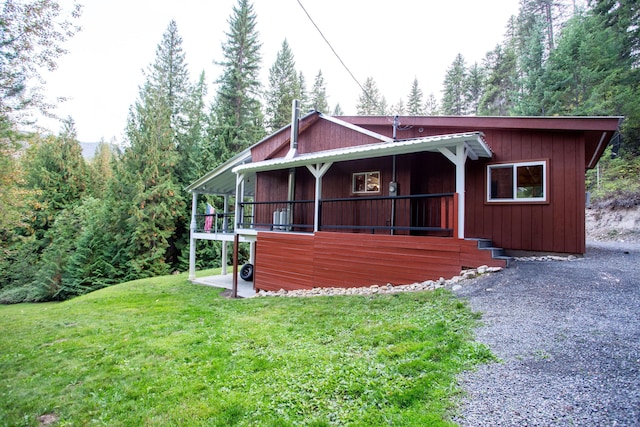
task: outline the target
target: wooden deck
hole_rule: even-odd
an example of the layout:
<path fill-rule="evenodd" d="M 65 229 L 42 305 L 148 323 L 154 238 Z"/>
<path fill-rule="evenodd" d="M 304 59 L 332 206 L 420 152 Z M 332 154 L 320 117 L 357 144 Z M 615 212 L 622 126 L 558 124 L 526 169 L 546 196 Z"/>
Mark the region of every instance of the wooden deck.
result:
<path fill-rule="evenodd" d="M 310 289 L 314 287 L 350 287 L 392 284 L 396 285 L 413 283 L 442 277 L 449 278 L 455 276 L 464 268 L 473 268 L 482 265 L 506 267 L 506 260 L 492 258 L 492 251 L 479 249 L 477 241 L 452 238 L 351 233 L 321 232 L 309 234 L 258 232 L 254 281 L 256 290 L 276 290 Z"/>

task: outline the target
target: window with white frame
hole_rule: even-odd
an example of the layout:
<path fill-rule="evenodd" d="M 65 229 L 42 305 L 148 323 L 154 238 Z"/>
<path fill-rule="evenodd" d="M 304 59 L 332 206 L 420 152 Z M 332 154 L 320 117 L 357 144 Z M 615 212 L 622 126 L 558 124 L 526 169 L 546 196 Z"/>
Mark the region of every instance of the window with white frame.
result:
<path fill-rule="evenodd" d="M 524 162 L 505 164 L 495 164 L 487 166 L 487 202 L 547 202 L 547 166 L 546 161 L 535 161 L 533 162 Z"/>
<path fill-rule="evenodd" d="M 368 172 L 354 173 L 352 180 L 352 191 L 354 194 L 375 193 L 380 193 L 380 174 L 379 170 L 374 172 Z"/>

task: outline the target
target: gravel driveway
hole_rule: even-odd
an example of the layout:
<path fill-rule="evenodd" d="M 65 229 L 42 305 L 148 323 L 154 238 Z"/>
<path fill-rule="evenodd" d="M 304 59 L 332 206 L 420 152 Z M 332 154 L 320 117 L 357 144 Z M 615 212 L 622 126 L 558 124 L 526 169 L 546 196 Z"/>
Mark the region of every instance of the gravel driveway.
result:
<path fill-rule="evenodd" d="M 588 243 L 587 255 L 574 261 L 516 261 L 512 267 L 496 274 L 487 275 L 462 287 L 455 293 L 469 301 L 473 310 L 483 312 L 483 326 L 476 331 L 477 340 L 488 345 L 501 361 L 479 367 L 477 371 L 466 373 L 459 378 L 466 393 L 457 416 L 453 420 L 463 426 L 640 426 L 640 244 Z"/>

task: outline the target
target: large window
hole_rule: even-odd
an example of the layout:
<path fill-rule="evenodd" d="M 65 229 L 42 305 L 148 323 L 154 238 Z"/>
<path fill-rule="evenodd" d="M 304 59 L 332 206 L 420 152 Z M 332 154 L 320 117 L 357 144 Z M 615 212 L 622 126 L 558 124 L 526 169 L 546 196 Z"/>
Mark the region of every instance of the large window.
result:
<path fill-rule="evenodd" d="M 547 174 L 545 161 L 537 161 L 535 162 L 526 162 L 506 164 L 496 164 L 487 166 L 487 202 L 547 202 Z"/>
<path fill-rule="evenodd" d="M 355 194 L 380 193 L 380 171 L 370 172 L 354 173 L 352 181 L 352 192 Z"/>

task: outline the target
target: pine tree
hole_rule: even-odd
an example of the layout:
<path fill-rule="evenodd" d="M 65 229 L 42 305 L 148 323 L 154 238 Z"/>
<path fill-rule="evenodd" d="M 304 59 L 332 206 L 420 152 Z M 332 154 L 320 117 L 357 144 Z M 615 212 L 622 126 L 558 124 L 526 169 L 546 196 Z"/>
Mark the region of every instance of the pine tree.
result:
<path fill-rule="evenodd" d="M 156 52 L 156 58 L 140 91 L 138 99 L 130 110 L 126 132 L 129 145 L 122 156 L 122 166 L 116 179 L 122 182 L 122 193 L 117 197 L 121 202 L 121 219 L 125 218 L 128 240 L 127 245 L 129 277 L 136 278 L 168 273 L 177 260 L 177 253 L 173 248 L 179 236 L 175 236 L 177 222 L 184 217 L 185 207 L 176 170 L 179 158 L 178 147 L 184 135 L 185 125 L 183 114 L 188 96 L 188 75 L 176 26 L 172 20 Z"/>
<path fill-rule="evenodd" d="M 480 66 L 475 62 L 474 65 L 469 68 L 465 84 L 465 102 L 468 113 L 473 115 L 477 115 L 484 88 L 484 72 Z"/>
<path fill-rule="evenodd" d="M 300 91 L 299 98 L 301 109 L 303 112 L 311 110 L 310 102 L 310 98 L 307 90 L 306 83 L 306 79 L 301 71 L 298 74 L 298 78 Z"/>
<path fill-rule="evenodd" d="M 213 168 L 213 161 L 210 159 L 205 142 L 207 136 L 208 126 L 208 116 L 206 110 L 206 103 L 207 89 L 205 73 L 202 72 L 196 85 L 192 87 L 184 105 L 184 111 L 182 112 L 184 119 L 184 133 L 181 135 L 180 142 L 177 148 L 179 161 L 178 159 L 177 173 L 179 184 L 185 187 Z"/>
<path fill-rule="evenodd" d="M 592 0 L 594 17 L 602 30 L 619 39 L 619 47 L 616 69 L 610 72 L 608 77 L 600 86 L 597 92 L 611 104 L 614 112 L 625 116 L 621 131 L 625 151 L 629 154 L 640 155 L 640 104 L 638 100 L 640 96 L 640 7 L 636 1 Z M 612 85 L 618 86 L 614 96 L 606 89 Z"/>
<path fill-rule="evenodd" d="M 29 190 L 26 189 L 23 182 L 24 176 L 18 154 L 23 144 L 21 133 L 15 130 L 11 122 L 4 116 L 0 115 L 0 188 L 3 188 L 0 192 L 0 245 L 6 241 L 4 234 L 9 232 L 15 228 L 24 226 L 22 215 L 26 204 L 26 200 L 30 197 Z"/>
<path fill-rule="evenodd" d="M 442 112 L 446 115 L 463 115 L 467 113 L 467 106 L 465 97 L 466 93 L 466 85 L 467 73 L 465 60 L 461 54 L 458 54 L 451 65 L 446 72 L 444 83 L 442 105 Z"/>
<path fill-rule="evenodd" d="M 517 59 L 516 52 L 511 41 L 503 45 L 497 45 L 495 49 L 487 53 L 482 67 L 486 70 L 486 87 L 478 109 L 480 115 L 503 116 L 509 115 L 513 109 L 517 98 L 518 90 L 517 84 L 518 80 Z"/>
<path fill-rule="evenodd" d="M 76 138 L 76 133 L 72 119 L 68 119 L 59 136 L 34 137 L 27 151 L 24 165 L 26 185 L 37 193 L 34 202 L 34 210 L 36 221 L 40 223 L 32 226 L 37 229 L 47 229 L 49 224 L 53 222 L 55 216 L 59 211 L 72 206 L 79 202 L 87 188 L 88 180 L 86 165 L 82 156 L 82 150 Z"/>
<path fill-rule="evenodd" d="M 300 80 L 295 68 L 295 62 L 293 54 L 286 39 L 282 43 L 281 48 L 277 55 L 276 60 L 269 71 L 269 86 L 266 95 L 266 107 L 267 127 L 273 131 L 277 130 L 291 122 L 291 109 L 293 100 L 296 99 L 300 100 L 301 94 Z"/>
<path fill-rule="evenodd" d="M 368 77 L 364 83 L 363 90 L 356 105 L 356 110 L 358 115 L 387 115 L 387 106 L 386 99 L 381 95 L 376 83 L 375 82 L 372 77 Z"/>
<path fill-rule="evenodd" d="M 438 104 L 438 102 L 434 94 L 430 93 L 425 102 L 425 103 L 424 107 L 425 115 L 429 116 L 433 116 L 441 114 L 440 113 L 440 108 Z"/>
<path fill-rule="evenodd" d="M 327 96 L 326 91 L 326 85 L 321 70 L 319 70 L 315 78 L 313 88 L 311 94 L 311 103 L 310 107 L 314 110 L 325 113 L 329 113 L 329 108 Z"/>
<path fill-rule="evenodd" d="M 217 81 L 219 86 L 212 112 L 208 139 L 214 159 L 211 168 L 261 139 L 265 135 L 260 99 L 262 88 L 260 80 L 261 45 L 258 40 L 257 19 L 249 0 L 238 0 L 229 19 L 229 30 L 226 34 L 227 39 L 222 46 L 224 60 L 216 63 L 223 67 L 222 75 Z"/>
<path fill-rule="evenodd" d="M 115 156 L 114 150 L 111 145 L 101 140 L 96 150 L 94 157 L 88 162 L 87 166 L 89 177 L 89 189 L 88 193 L 93 197 L 99 199 L 105 198 L 109 182 L 113 176 L 113 163 Z"/>
<path fill-rule="evenodd" d="M 25 175 L 25 184 L 32 192 L 33 197 L 30 201 L 29 219 L 26 227 L 16 233 L 20 236 L 9 250 L 14 261 L 7 272 L 13 286 L 20 289 L 22 301 L 41 301 L 51 299 L 61 285 L 61 275 L 64 270 L 68 255 L 73 249 L 73 233 L 77 233 L 80 228 L 74 221 L 73 211 L 81 202 L 88 188 L 88 175 L 72 119 L 67 119 L 59 135 L 33 139 L 23 160 Z M 24 271 L 24 262 L 29 266 L 30 272 Z"/>
<path fill-rule="evenodd" d="M 405 115 L 406 113 L 406 108 L 403 99 L 401 98 L 396 104 L 391 107 L 391 113 L 394 115 Z"/>
<path fill-rule="evenodd" d="M 518 19 L 517 54 L 518 82 L 518 98 L 513 112 L 517 115 L 545 115 L 545 107 L 543 103 L 544 93 L 544 85 L 543 78 L 546 59 L 548 55 L 545 46 L 545 23 L 541 15 L 530 16 L 523 14 L 522 9 Z"/>
<path fill-rule="evenodd" d="M 615 33 L 620 35 L 623 39 L 622 49 L 619 53 L 622 59 L 629 59 L 632 66 L 636 69 L 640 67 L 640 7 L 636 1 L 602 0 L 591 0 L 593 7 L 593 13 L 601 18 L 601 21 L 604 27 L 612 29 Z"/>
<path fill-rule="evenodd" d="M 340 116 L 344 115 L 344 112 L 339 103 L 337 103 L 332 113 L 333 116 Z"/>
<path fill-rule="evenodd" d="M 424 108 L 423 93 L 419 86 L 417 78 L 414 78 L 409 95 L 407 105 L 407 114 L 411 116 L 420 116 L 425 114 Z"/>

